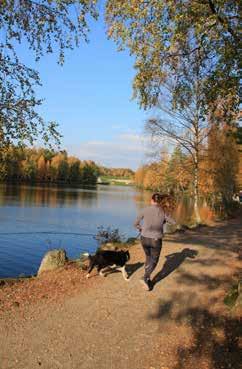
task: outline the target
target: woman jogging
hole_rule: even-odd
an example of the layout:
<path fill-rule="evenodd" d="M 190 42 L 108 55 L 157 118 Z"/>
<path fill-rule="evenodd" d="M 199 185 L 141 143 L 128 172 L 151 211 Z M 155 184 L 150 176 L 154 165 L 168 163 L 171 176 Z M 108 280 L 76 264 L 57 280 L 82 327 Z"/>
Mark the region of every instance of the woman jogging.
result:
<path fill-rule="evenodd" d="M 151 202 L 150 206 L 144 208 L 138 216 L 134 224 L 134 225 L 141 233 L 141 243 L 145 253 L 146 258 L 145 265 L 145 271 L 143 279 L 142 277 L 142 282 L 146 290 L 148 291 L 152 289 L 152 283 L 150 279 L 151 274 L 154 270 L 159 260 L 162 244 L 163 230 L 163 226 L 166 222 L 172 224 L 176 223 L 171 217 L 166 214 L 161 204 L 164 197 L 167 197 L 167 195 L 162 195 L 158 193 L 152 194 Z"/>

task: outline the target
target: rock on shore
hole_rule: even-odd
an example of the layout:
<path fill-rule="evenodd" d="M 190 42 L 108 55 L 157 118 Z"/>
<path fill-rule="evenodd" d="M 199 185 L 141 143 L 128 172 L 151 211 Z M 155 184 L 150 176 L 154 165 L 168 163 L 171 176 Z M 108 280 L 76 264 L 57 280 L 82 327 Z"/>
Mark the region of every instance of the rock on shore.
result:
<path fill-rule="evenodd" d="M 55 249 L 46 253 L 42 261 L 38 271 L 38 276 L 44 272 L 46 271 L 53 270 L 60 267 L 64 266 L 67 260 L 66 251 L 62 249 Z"/>

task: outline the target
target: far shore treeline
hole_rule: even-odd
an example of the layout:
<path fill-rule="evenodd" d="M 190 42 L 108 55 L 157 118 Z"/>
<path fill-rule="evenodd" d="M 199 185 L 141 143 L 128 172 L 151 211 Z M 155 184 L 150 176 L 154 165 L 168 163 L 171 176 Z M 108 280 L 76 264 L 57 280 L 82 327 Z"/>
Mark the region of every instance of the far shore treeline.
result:
<path fill-rule="evenodd" d="M 214 210 L 218 209 L 224 213 L 229 214 L 236 205 L 234 201 L 234 196 L 241 190 L 242 182 L 241 166 L 242 160 L 242 142 L 241 138 L 242 130 L 241 126 L 233 130 L 226 123 L 222 126 L 217 126 L 210 130 L 205 144 L 200 146 L 198 167 L 199 171 L 198 182 L 198 187 L 200 198 L 206 201 Z M 149 163 L 142 166 L 136 171 L 134 178 L 134 184 L 138 187 L 142 189 L 157 191 L 173 194 L 177 197 L 186 196 L 193 198 L 194 188 L 194 165 L 191 155 L 183 149 L 181 145 L 177 145 L 171 154 L 163 150 L 158 158 Z"/>
<path fill-rule="evenodd" d="M 17 147 L 12 145 L 1 152 L 0 163 L 0 182 L 21 183 L 52 183 L 75 184 L 92 185 L 96 184 L 99 176 L 122 178 L 133 178 L 134 172 L 127 168 L 108 168 L 97 165 L 94 161 L 88 160 L 80 160 L 73 156 L 68 156 L 67 151 L 55 151 L 43 148 L 25 148 Z"/>

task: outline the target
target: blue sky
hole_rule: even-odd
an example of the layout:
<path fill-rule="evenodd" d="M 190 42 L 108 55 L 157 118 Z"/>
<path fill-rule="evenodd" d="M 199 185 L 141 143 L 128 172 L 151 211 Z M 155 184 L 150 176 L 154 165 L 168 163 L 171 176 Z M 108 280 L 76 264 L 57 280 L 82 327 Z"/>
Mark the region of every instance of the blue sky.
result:
<path fill-rule="evenodd" d="M 34 62 L 31 51 L 26 48 L 26 44 L 21 46 L 20 53 L 24 61 L 39 71 L 43 87 L 38 88 L 38 95 L 45 99 L 40 111 L 41 115 L 47 120 L 54 120 L 58 122 L 63 136 L 62 145 L 71 155 L 75 155 L 82 159 L 90 159 L 107 166 L 136 168 L 146 160 L 146 141 L 143 137 L 143 129 L 145 120 L 148 116 L 147 112 L 140 110 L 137 101 L 132 100 L 132 82 L 134 74 L 133 61 L 128 52 L 117 52 L 116 45 L 106 38 L 104 22 L 100 20 L 91 24 L 90 43 L 81 42 L 80 48 L 71 51 L 67 51 L 64 66 L 57 65 L 57 55 L 45 55 L 38 63 Z"/>

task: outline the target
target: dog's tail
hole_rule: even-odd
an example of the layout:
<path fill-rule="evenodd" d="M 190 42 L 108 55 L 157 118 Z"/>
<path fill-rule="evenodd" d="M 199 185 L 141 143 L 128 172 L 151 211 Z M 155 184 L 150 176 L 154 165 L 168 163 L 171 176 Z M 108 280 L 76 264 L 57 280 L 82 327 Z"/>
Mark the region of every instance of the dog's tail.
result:
<path fill-rule="evenodd" d="M 83 253 L 82 255 L 91 261 L 93 259 L 93 255 L 92 255 L 87 252 Z"/>
<path fill-rule="evenodd" d="M 83 252 L 85 253 L 81 253 L 80 257 L 82 258 L 80 259 L 87 259 L 91 260 L 92 256 L 87 252 Z"/>
<path fill-rule="evenodd" d="M 86 252 L 82 254 L 83 256 L 88 257 L 91 255 L 87 252 Z"/>

